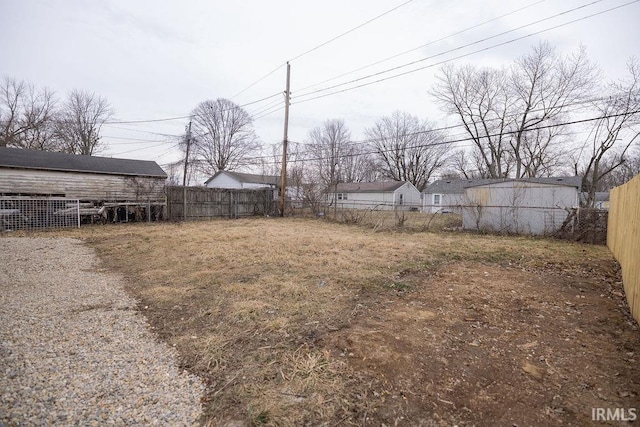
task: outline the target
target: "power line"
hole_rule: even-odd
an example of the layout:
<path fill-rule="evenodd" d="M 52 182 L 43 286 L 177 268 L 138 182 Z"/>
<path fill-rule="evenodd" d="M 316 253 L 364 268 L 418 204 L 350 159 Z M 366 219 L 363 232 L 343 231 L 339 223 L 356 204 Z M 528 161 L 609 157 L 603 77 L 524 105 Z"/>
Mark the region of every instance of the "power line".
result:
<path fill-rule="evenodd" d="M 253 117 L 257 116 L 268 110 L 272 109 L 275 106 L 281 106 L 284 104 L 284 100 L 277 100 L 274 102 L 272 102 L 262 107 L 255 111 L 250 114 Z"/>
<path fill-rule="evenodd" d="M 384 74 L 422 62 L 484 42 L 522 29 L 557 17 L 590 6 L 604 0 L 594 0 L 596 1 L 576 7 L 518 27 L 460 46 L 414 61 L 361 77 L 342 83 L 298 95 L 298 98 L 333 89 L 370 78 Z M 509 43 L 559 27 L 553 27 L 548 29 L 544 30 L 488 47 L 453 59 L 456 59 Z M 559 26 L 567 25 L 592 16 L 596 14 L 562 24 Z M 422 67 L 410 72 L 414 72 L 429 67 Z M 431 66 L 438 65 L 443 62 L 430 65 Z M 404 75 L 403 73 L 395 76 Z M 388 78 L 394 78 L 394 75 Z M 444 62 L 453 60 L 450 59 Z M 606 11 L 597 13 L 604 13 Z"/>
<path fill-rule="evenodd" d="M 605 100 L 623 98 L 627 94 L 621 93 L 622 94 L 580 100 L 572 103 L 566 103 L 563 107 L 583 106 L 578 108 L 563 111 L 563 113 L 568 113 L 581 110 L 584 108 L 584 105 Z M 465 127 L 465 124 L 456 124 L 454 125 L 450 125 L 433 128 L 427 130 L 408 133 L 399 136 L 412 136 L 427 133 L 445 131 Z M 507 114 L 503 117 L 498 117 L 491 119 L 487 119 L 484 121 L 489 122 L 505 120 L 509 120 L 520 117 L 521 113 Z M 372 139 L 362 139 L 360 140 L 356 140 L 348 141 L 347 144 L 353 145 L 370 143 Z M 540 108 L 532 109 L 527 112 L 534 113 L 546 110 L 542 107 Z M 295 141 L 291 141 L 301 145 L 310 145 L 310 143 Z"/>
<path fill-rule="evenodd" d="M 472 142 L 477 139 L 485 139 L 500 136 L 516 134 L 519 130 L 514 130 L 474 137 L 470 137 L 420 144 L 405 147 L 405 149 L 409 149 L 424 148 L 434 146 L 447 145 L 464 142 Z M 640 113 L 640 109 L 624 113 L 604 115 L 585 119 L 581 119 L 565 122 L 538 126 L 528 129 L 528 131 L 533 131 L 584 123 L 605 119 L 624 116 L 632 115 Z M 384 150 L 373 150 L 354 153 L 346 153 L 340 157 L 353 157 L 363 155 L 396 151 L 393 148 Z M 317 157 L 313 158 L 302 158 L 289 160 L 290 163 L 294 162 L 315 161 L 331 159 L 330 157 Z M 246 159 L 249 161 L 260 161 L 264 159 L 268 159 L 272 156 L 257 156 Z M 368 139 L 368 142 L 374 142 L 380 140 L 377 138 Z M 411 133 L 405 135 L 403 134 L 396 136 L 400 137 L 412 135 Z M 273 161 L 268 163 L 276 164 L 277 162 Z"/>
<path fill-rule="evenodd" d="M 234 95 L 230 98 L 232 100 L 249 89 L 253 87 L 277 71 L 285 65 L 285 63 L 282 63 L 274 69 L 266 74 L 262 77 L 257 80 Z"/>
<path fill-rule="evenodd" d="M 410 66 L 431 59 L 472 46 L 501 36 L 560 16 L 592 5 L 604 0 L 596 0 L 588 4 L 582 5 L 522 26 L 454 48 L 411 62 L 345 82 L 298 95 L 298 97 L 303 97 L 337 88 L 343 86 L 354 83 Z M 446 63 L 458 59 L 508 44 L 577 22 L 635 3 L 640 0 L 634 0 L 627 3 L 570 21 L 542 30 L 509 40 L 452 58 L 436 63 L 397 74 L 370 82 L 365 83 L 328 94 L 298 101 L 296 103 L 304 102 L 378 83 Z"/>
<path fill-rule="evenodd" d="M 276 108 L 262 114 L 256 117 L 252 117 L 254 121 L 260 119 L 277 112 L 283 109 L 284 107 L 284 105 L 280 105 L 282 106 L 277 106 Z"/>
<path fill-rule="evenodd" d="M 455 32 L 448 35 L 413 48 L 366 65 L 361 67 L 319 82 L 312 84 L 301 89 L 298 90 L 301 92 L 315 86 L 323 84 L 354 73 L 388 61 L 426 47 L 455 36 L 466 32 L 511 15 L 536 5 L 544 2 L 546 0 L 541 0 L 536 2 L 504 14 L 480 23 Z"/>
<path fill-rule="evenodd" d="M 180 120 L 193 117 L 191 114 L 186 116 L 180 116 L 172 117 L 157 119 L 135 120 L 127 121 L 108 121 L 104 122 L 104 125 L 119 124 L 130 124 L 145 123 L 162 122 L 169 121 Z M 249 102 L 229 108 L 221 110 L 219 111 L 229 111 L 235 108 L 241 108 L 261 102 L 275 97 L 280 95 L 282 93 L 278 92 L 263 98 Z"/>
<path fill-rule="evenodd" d="M 420 134 L 443 131 L 464 127 L 463 123 L 455 125 L 443 126 L 423 131 L 414 132 L 398 135 L 400 137 L 414 136 Z M 545 128 L 558 127 L 570 124 L 576 124 L 586 121 L 600 119 L 596 118 L 556 124 L 533 128 L 528 130 L 539 130 Z M 608 96 L 606 97 L 587 99 L 566 105 L 569 106 L 583 105 L 612 98 Z M 125 138 L 106 136 L 104 138 L 120 139 L 162 144 L 166 143 L 170 143 L 173 141 L 163 141 Z M 349 141 L 345 144 L 350 146 L 370 143 L 378 140 L 369 138 L 359 140 Z M 180 146 L 181 142 L 173 144 L 153 159 L 157 159 L 169 153 Z M 154 146 L 148 146 L 146 147 L 121 152 L 113 154 L 118 155 L 139 151 L 146 149 L 155 148 Z M 284 107 L 279 105 L 275 110 L 267 112 L 258 117 L 253 118 L 256 120 L 279 111 Z M 271 155 L 251 157 L 250 160 L 255 159 L 271 159 Z M 464 138 L 451 141 L 451 142 L 472 141 L 474 138 Z M 310 144 L 297 141 L 289 141 L 304 146 Z M 542 108 L 530 110 L 531 113 L 544 110 Z M 517 131 L 510 131 L 508 132 L 503 132 L 502 135 L 512 134 Z M 601 116 L 600 118 L 616 117 L 621 115 Z M 518 114 L 507 116 L 512 118 L 518 116 Z M 501 120 L 499 117 L 495 119 L 490 119 L 490 121 Z M 485 136 L 490 137 L 498 136 L 499 134 Z M 613 98 L 621 97 L 620 95 L 613 96 Z M 358 154 L 372 154 L 367 152 Z M 304 160 L 317 160 L 315 159 L 301 159 Z M 483 135 L 478 138 L 485 138 Z M 417 147 L 407 147 L 410 148 L 419 148 Z M 629 114 L 635 114 L 635 112 Z"/>
<path fill-rule="evenodd" d="M 291 62 L 304 56 L 331 43 L 336 40 L 344 36 L 349 34 L 354 31 L 400 8 L 406 5 L 413 0 L 409 0 L 375 17 L 370 19 L 363 23 L 343 33 L 304 52 L 300 54 L 289 60 Z"/>
<path fill-rule="evenodd" d="M 172 142 L 170 141 L 166 141 L 146 139 L 136 138 L 119 137 L 115 136 L 103 135 L 102 138 L 114 139 L 118 140 L 131 141 L 133 142 L 129 142 L 119 143 L 122 144 L 133 144 L 142 142 L 143 143 L 163 143 Z"/>
<path fill-rule="evenodd" d="M 269 96 L 262 98 L 258 100 L 242 104 L 237 107 L 240 107 L 241 108 L 258 103 L 275 97 L 281 95 L 281 92 L 277 92 Z M 227 109 L 227 111 L 232 109 L 230 108 L 231 109 Z"/>
<path fill-rule="evenodd" d="M 105 124 L 130 124 L 145 123 L 162 122 L 169 121 L 180 120 L 191 117 L 192 116 L 189 115 L 185 116 L 180 116 L 172 117 L 157 119 L 133 120 L 127 121 L 109 121 L 103 123 Z"/>
<path fill-rule="evenodd" d="M 126 154 L 139 151 L 152 149 L 156 147 L 152 147 L 146 146 L 147 147 L 142 147 L 125 151 L 114 153 L 111 155 L 119 155 Z M 172 147 L 171 147 L 172 149 L 174 148 Z"/>
<path fill-rule="evenodd" d="M 181 135 L 172 134 L 168 134 L 156 132 L 137 129 L 128 128 L 110 125 L 109 124 L 105 124 L 104 126 L 115 129 L 124 130 L 134 132 L 143 133 L 161 136 L 170 137 L 181 137 Z"/>
<path fill-rule="evenodd" d="M 162 157 L 170 153 L 175 149 L 180 147 L 181 143 L 182 142 L 175 144 L 167 149 L 163 151 L 158 155 L 155 158 L 154 156 L 154 160 L 157 160 Z M 182 162 L 183 160 L 179 161 Z"/>
<path fill-rule="evenodd" d="M 291 62 L 327 45 L 340 38 L 372 22 L 404 6 L 414 0 L 409 0 L 373 18 L 345 32 L 302 53 L 289 60 Z M 256 85 L 286 65 L 286 62 L 281 64 L 234 95 L 229 99 L 233 99 Z"/>

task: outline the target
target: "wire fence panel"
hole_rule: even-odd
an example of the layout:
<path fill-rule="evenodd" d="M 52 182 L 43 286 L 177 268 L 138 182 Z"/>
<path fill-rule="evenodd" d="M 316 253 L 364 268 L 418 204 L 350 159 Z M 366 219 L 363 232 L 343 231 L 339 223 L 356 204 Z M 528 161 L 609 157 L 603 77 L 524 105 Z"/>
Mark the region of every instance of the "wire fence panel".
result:
<path fill-rule="evenodd" d="M 580 242 L 605 245 L 607 242 L 608 220 L 608 210 L 589 208 L 579 208 L 577 212 L 577 219 L 574 234 L 574 239 Z"/>
<path fill-rule="evenodd" d="M 5 231 L 9 231 L 47 229 L 78 227 L 80 226 L 80 201 L 75 199 L 56 198 L 0 197 L 0 230 Z"/>

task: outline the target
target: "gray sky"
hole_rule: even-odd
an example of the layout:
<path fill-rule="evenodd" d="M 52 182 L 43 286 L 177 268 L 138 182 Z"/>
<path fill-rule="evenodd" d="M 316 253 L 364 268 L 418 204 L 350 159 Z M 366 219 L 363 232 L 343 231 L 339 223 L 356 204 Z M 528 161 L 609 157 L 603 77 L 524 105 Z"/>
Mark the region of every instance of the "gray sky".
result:
<path fill-rule="evenodd" d="M 495 66 L 507 65 L 542 40 L 547 40 L 562 53 L 571 53 L 584 44 L 590 59 L 598 64 L 607 78 L 623 77 L 628 58 L 639 53 L 640 29 L 640 1 L 575 23 L 565 23 L 625 4 L 633 0 L 516 0 L 512 1 L 342 0 L 306 1 L 280 0 L 198 1 L 110 0 L 96 1 L 0 0 L 0 76 L 8 76 L 52 89 L 61 97 L 74 88 L 106 96 L 116 113 L 115 121 L 153 120 L 185 116 L 201 101 L 223 97 L 242 105 L 273 95 L 270 99 L 245 107 L 255 117 L 254 128 L 266 147 L 283 139 L 283 97 L 286 60 L 292 60 L 292 99 L 289 140 L 304 141 L 310 129 L 331 118 L 344 119 L 354 139 L 364 138 L 363 129 L 398 109 L 444 125 L 452 123 L 435 106 L 428 93 L 438 63 L 445 61 Z M 156 134 L 183 134 L 188 118 L 176 120 L 105 125 L 102 134 L 110 147 L 100 155 L 158 161 L 162 165 L 180 158 L 174 139 Z M 377 76 L 373 80 L 421 67 L 431 67 L 368 86 L 304 102 L 306 93 L 429 57 L 413 66 Z M 429 45 L 368 68 L 325 82 L 332 78 L 428 43 Z M 297 56 L 396 7 L 391 12 L 305 55 Z M 320 95 L 372 81 L 368 79 L 315 94 Z M 248 89 L 246 88 L 272 71 L 270 75 Z M 529 38 L 524 36 L 558 26 Z M 546 19 L 572 9 L 577 10 Z M 497 47 L 492 46 L 520 38 Z"/>

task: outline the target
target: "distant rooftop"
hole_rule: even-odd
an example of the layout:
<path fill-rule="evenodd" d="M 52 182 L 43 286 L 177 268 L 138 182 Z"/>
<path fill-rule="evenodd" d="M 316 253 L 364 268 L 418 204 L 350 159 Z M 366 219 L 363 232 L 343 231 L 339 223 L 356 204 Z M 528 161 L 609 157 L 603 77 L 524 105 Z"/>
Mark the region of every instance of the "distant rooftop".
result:
<path fill-rule="evenodd" d="M 337 186 L 337 192 L 346 193 L 376 192 L 392 192 L 394 191 L 406 183 L 406 181 L 383 181 L 379 182 L 371 182 L 349 183 L 339 183 Z"/>
<path fill-rule="evenodd" d="M 163 169 L 154 161 L 146 161 L 71 154 L 55 152 L 30 150 L 4 147 L 0 147 L 0 167 L 6 167 L 20 169 L 50 170 L 59 171 L 138 176 L 147 176 L 163 178 L 168 177 Z"/>
<path fill-rule="evenodd" d="M 444 179 L 438 180 L 429 185 L 425 188 L 424 193 L 433 194 L 450 194 L 463 193 L 465 188 L 513 181 L 538 183 L 576 187 L 580 189 L 582 185 L 582 178 L 577 176 L 569 177 L 554 177 L 517 179 L 513 178 L 495 179 L 477 179 L 473 180 L 465 179 Z"/>
<path fill-rule="evenodd" d="M 281 183 L 281 176 L 263 175 L 253 174 L 237 172 L 229 171 L 219 171 L 204 183 L 206 185 L 218 176 L 223 173 L 227 174 L 235 179 L 240 182 L 246 183 L 259 184 L 265 184 L 279 186 Z"/>

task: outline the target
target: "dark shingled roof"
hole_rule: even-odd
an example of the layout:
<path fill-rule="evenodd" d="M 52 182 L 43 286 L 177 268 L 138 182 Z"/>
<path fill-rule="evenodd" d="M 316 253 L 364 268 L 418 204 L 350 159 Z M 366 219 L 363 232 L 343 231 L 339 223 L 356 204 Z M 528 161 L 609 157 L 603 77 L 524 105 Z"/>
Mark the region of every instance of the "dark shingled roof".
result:
<path fill-rule="evenodd" d="M 404 181 L 387 181 L 385 182 L 371 182 L 349 183 L 339 183 L 337 186 L 337 192 L 346 193 L 376 192 L 392 192 L 407 183 Z"/>
<path fill-rule="evenodd" d="M 206 185 L 222 173 L 226 173 L 237 180 L 244 183 L 263 184 L 273 185 L 280 186 L 281 182 L 281 176 L 258 175 L 254 174 L 244 173 L 229 171 L 219 171 L 204 183 Z"/>
<path fill-rule="evenodd" d="M 489 179 L 467 180 L 469 179 L 440 179 L 426 186 L 423 192 L 429 194 L 459 194 L 464 193 L 464 188 L 474 183 L 479 183 L 476 185 L 481 185 L 493 181 Z M 499 179 L 494 181 L 500 181 Z"/>
<path fill-rule="evenodd" d="M 516 179 L 512 178 L 498 179 L 478 179 L 474 180 L 462 179 L 444 179 L 438 180 L 429 185 L 425 188 L 424 193 L 431 194 L 458 194 L 463 193 L 465 188 L 474 187 L 512 181 L 538 183 L 544 184 L 568 186 L 580 189 L 582 185 L 582 178 L 578 176 L 570 177 L 557 177 L 535 178 Z"/>
<path fill-rule="evenodd" d="M 71 154 L 55 152 L 27 150 L 14 148 L 0 147 L 0 167 L 5 167 L 21 169 L 53 170 L 55 171 L 76 172 L 117 175 L 144 176 L 163 178 L 168 177 L 163 169 L 154 161 L 146 161 Z"/>

